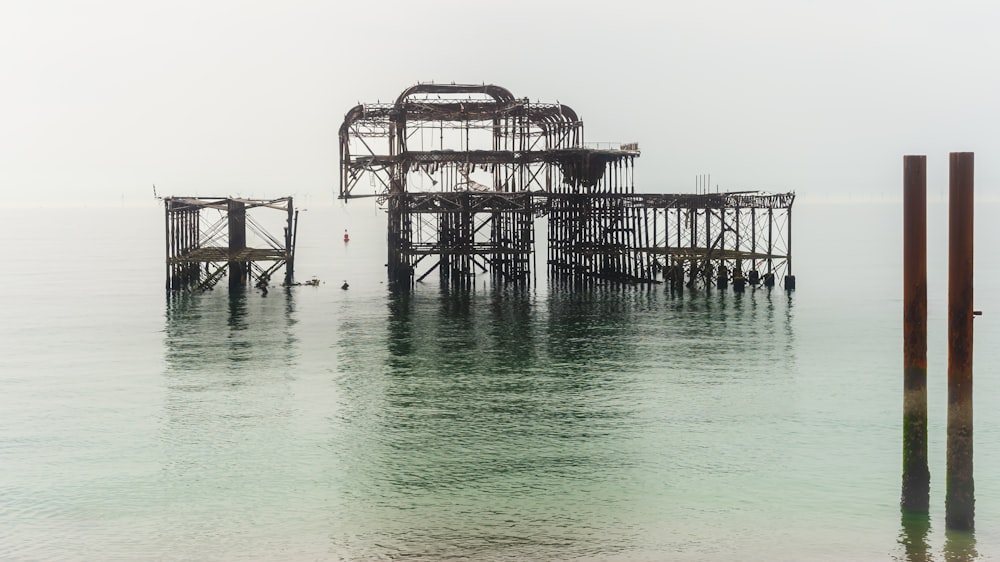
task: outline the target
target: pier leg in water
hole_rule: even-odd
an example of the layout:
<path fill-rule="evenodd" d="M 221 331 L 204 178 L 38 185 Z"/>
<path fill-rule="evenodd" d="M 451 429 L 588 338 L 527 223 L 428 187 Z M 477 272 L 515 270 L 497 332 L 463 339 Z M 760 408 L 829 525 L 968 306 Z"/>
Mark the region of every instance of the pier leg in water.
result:
<path fill-rule="evenodd" d="M 733 282 L 733 286 L 734 292 L 739 293 L 745 292 L 746 281 L 742 274 L 741 270 L 738 268 L 734 274 Z"/>
<path fill-rule="evenodd" d="M 971 531 L 974 527 L 973 434 L 973 254 L 974 176 L 973 153 L 950 153 L 949 203 L 948 376 L 947 464 L 946 503 L 946 526 L 948 530 Z"/>
<path fill-rule="evenodd" d="M 729 270 L 724 264 L 720 264 L 717 271 L 717 289 L 726 289 L 728 286 L 729 274 Z"/>
<path fill-rule="evenodd" d="M 247 263 L 241 259 L 235 259 L 247 248 L 246 241 L 246 204 L 240 201 L 229 200 L 228 205 L 228 224 L 229 242 L 228 253 L 231 260 L 229 264 L 229 290 L 239 290 L 245 288 L 248 271 Z"/>
<path fill-rule="evenodd" d="M 929 474 L 927 454 L 927 312 L 926 229 L 926 156 L 904 156 L 904 198 L 903 251 L 904 255 L 903 320 L 904 345 L 903 376 L 903 461 L 901 506 L 904 511 L 904 527 L 906 518 L 905 511 L 927 514 L 929 507 Z"/>

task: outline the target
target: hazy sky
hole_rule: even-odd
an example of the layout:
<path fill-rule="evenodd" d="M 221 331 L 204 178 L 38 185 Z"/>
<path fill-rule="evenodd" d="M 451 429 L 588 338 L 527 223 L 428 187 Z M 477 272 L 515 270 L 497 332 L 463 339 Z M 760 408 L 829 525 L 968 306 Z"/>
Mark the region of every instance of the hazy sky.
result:
<path fill-rule="evenodd" d="M 6 202 L 153 203 L 151 183 L 164 195 L 305 196 L 315 202 L 333 202 L 338 180 L 337 131 L 347 110 L 357 103 L 389 100 L 415 82 L 496 83 L 521 97 L 570 105 L 583 117 L 587 141 L 638 142 L 643 153 L 635 168 L 638 191 L 676 192 L 693 190 L 695 175 L 710 173 L 721 189 L 795 190 L 803 199 L 890 197 L 900 192 L 903 154 L 927 154 L 931 196 L 945 192 L 949 151 L 976 151 L 977 194 L 995 199 L 1000 195 L 1000 11 L 997 1 L 854 1 L 820 3 L 788 0 L 668 2 L 621 0 L 604 2 L 383 0 L 377 2 L 124 0 L 66 2 L 15 0 L 0 3 L 0 182 Z"/>

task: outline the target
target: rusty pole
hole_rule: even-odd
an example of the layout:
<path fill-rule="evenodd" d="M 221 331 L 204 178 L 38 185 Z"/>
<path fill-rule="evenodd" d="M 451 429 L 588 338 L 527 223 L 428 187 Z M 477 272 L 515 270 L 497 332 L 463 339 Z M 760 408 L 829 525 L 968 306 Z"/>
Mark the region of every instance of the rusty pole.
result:
<path fill-rule="evenodd" d="M 926 155 L 904 156 L 904 189 L 903 200 L 904 222 L 903 251 L 904 255 L 903 274 L 904 279 L 903 296 L 904 371 L 903 426 L 903 461 L 901 507 L 906 511 L 927 513 L 929 508 L 929 474 L 927 454 L 927 286 L 926 253 Z"/>
<path fill-rule="evenodd" d="M 786 223 L 787 233 L 786 261 L 787 269 L 785 280 L 785 288 L 789 291 L 795 290 L 796 286 L 796 279 L 792 271 L 792 209 L 790 205 L 786 211 L 787 225 Z"/>
<path fill-rule="evenodd" d="M 239 259 L 241 254 L 246 248 L 246 206 L 244 202 L 230 199 L 228 203 L 227 215 L 228 219 L 228 231 L 229 239 L 228 254 L 230 259 L 228 263 L 229 290 L 238 290 L 245 287 L 248 265 L 244 259 Z"/>
<path fill-rule="evenodd" d="M 166 290 L 170 290 L 174 289 L 171 276 L 172 267 L 171 264 L 171 259 L 173 258 L 173 254 L 171 250 L 171 234 L 170 223 L 171 217 L 170 210 L 171 200 L 168 198 L 164 200 L 165 220 L 165 228 L 166 272 Z"/>
<path fill-rule="evenodd" d="M 287 202 L 287 213 L 286 226 L 284 231 L 285 235 L 285 255 L 286 257 L 284 286 L 291 286 L 294 282 L 294 236 L 297 223 L 298 210 L 294 209 L 293 197 L 288 197 Z"/>
<path fill-rule="evenodd" d="M 949 206 L 948 382 L 946 529 L 971 531 L 974 526 L 973 433 L 973 278 L 974 154 L 970 152 L 950 153 Z"/>

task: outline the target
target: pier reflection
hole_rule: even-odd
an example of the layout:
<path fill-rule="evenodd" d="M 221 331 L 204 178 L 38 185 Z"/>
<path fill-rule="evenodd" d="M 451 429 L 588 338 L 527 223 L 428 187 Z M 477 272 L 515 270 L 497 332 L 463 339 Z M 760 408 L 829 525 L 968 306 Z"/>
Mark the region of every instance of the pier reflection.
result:
<path fill-rule="evenodd" d="M 591 290 L 541 293 L 512 290 L 394 294 L 382 319 L 344 318 L 340 327 L 338 395 L 331 450 L 338 451 L 338 528 L 331 538 L 337 550 L 347 550 L 362 558 L 392 557 L 439 558 L 448 556 L 487 559 L 600 557 L 629 551 L 648 540 L 650 513 L 663 514 L 664 489 L 650 489 L 649 473 L 671 470 L 676 459 L 666 458 L 648 441 L 651 425 L 666 420 L 650 419 L 651 395 L 668 400 L 674 386 L 750 376 L 742 349 L 753 349 L 756 358 L 764 339 L 773 338 L 764 354 L 771 360 L 787 351 L 791 316 L 780 316 L 769 295 L 696 294 L 676 298 L 657 290 L 596 287 Z M 735 380 L 721 400 L 735 400 L 745 392 Z M 376 337 L 382 325 L 381 350 Z M 686 397 L 694 405 L 704 398 Z"/>
<path fill-rule="evenodd" d="M 944 549 L 944 558 L 946 562 L 966 562 L 980 559 L 980 554 L 977 549 L 975 534 L 974 532 L 946 530 Z"/>
<path fill-rule="evenodd" d="M 496 291 L 482 294 L 443 291 L 436 294 L 399 294 L 389 299 L 383 343 L 384 363 L 357 355 L 357 338 L 342 341 L 341 370 L 352 375 L 341 380 L 338 425 L 344 430 L 330 448 L 345 452 L 340 472 L 350 482 L 340 492 L 347 527 L 332 539 L 341 549 L 350 541 L 361 545 L 350 548 L 361 558 L 393 556 L 435 559 L 450 556 L 492 559 L 531 558 L 559 544 L 565 556 L 624 548 L 634 531 L 613 521 L 619 511 L 605 509 L 629 498 L 607 479 L 627 461 L 614 453 L 617 439 L 628 438 L 628 412 L 621 402 L 587 393 L 605 373 L 581 366 L 587 357 L 550 356 L 550 312 L 545 301 L 528 291 Z M 367 331 L 354 323 L 352 334 Z M 590 351 L 587 356 L 595 358 L 602 352 Z"/>
<path fill-rule="evenodd" d="M 975 534 L 970 532 L 946 530 L 944 543 L 939 556 L 936 548 L 932 544 L 930 516 L 925 513 L 916 513 L 903 510 L 901 516 L 901 524 L 898 538 L 899 552 L 892 558 L 909 562 L 927 562 L 935 560 L 943 560 L 947 562 L 967 562 L 982 559 L 977 549 Z"/>
<path fill-rule="evenodd" d="M 273 292 L 269 298 L 261 298 L 259 294 L 242 292 L 169 295 L 167 299 L 165 314 L 165 360 L 169 372 L 215 370 L 233 373 L 242 371 L 245 363 L 269 366 L 289 365 L 294 362 L 296 338 L 293 329 L 296 322 L 294 297 L 289 289 L 281 293 Z M 246 377 L 234 377 L 229 384 L 243 384 L 253 382 Z"/>
<path fill-rule="evenodd" d="M 167 392 L 167 429 L 198 428 L 209 433 L 237 418 L 244 419 L 275 416 L 275 409 L 285 402 L 286 381 L 296 361 L 295 304 L 290 290 L 263 299 L 256 293 L 234 292 L 227 294 L 198 294 L 174 296 L 167 301 L 164 345 L 166 369 L 164 375 Z"/>
<path fill-rule="evenodd" d="M 902 550 L 902 560 L 909 562 L 927 562 L 933 560 L 928 539 L 930 528 L 930 519 L 928 513 L 916 513 L 903 510 L 901 516 L 901 527 L 898 542 Z"/>
<path fill-rule="evenodd" d="M 296 339 L 293 328 L 296 322 L 295 301 L 291 292 L 272 291 L 266 299 L 256 292 L 222 292 L 175 296 L 166 303 L 164 350 L 164 402 L 160 420 L 158 447 L 160 455 L 157 491 L 164 496 L 155 500 L 162 505 L 161 523 L 165 529 L 181 529 L 186 539 L 175 547 L 186 552 L 202 551 L 207 558 L 214 557 L 213 549 L 227 551 L 219 542 L 220 535 L 235 543 L 258 540 L 254 534 L 253 514 L 275 499 L 294 472 L 294 458 L 282 453 L 294 439 L 295 430 L 290 420 L 296 407 L 289 384 L 297 361 Z"/>

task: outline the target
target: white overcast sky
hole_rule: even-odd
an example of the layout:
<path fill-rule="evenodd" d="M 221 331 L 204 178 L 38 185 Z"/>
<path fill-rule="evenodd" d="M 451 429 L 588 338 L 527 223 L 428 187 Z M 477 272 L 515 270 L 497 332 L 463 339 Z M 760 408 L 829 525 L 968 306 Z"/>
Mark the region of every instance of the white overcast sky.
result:
<path fill-rule="evenodd" d="M 690 192 L 696 174 L 709 174 L 721 189 L 793 190 L 806 199 L 893 197 L 900 191 L 903 154 L 927 154 L 931 197 L 946 191 L 949 151 L 976 151 L 977 195 L 1000 197 L 1000 3 L 993 1 L 684 1 L 622 0 L 601 2 L 389 0 L 367 2 L 174 0 L 170 2 L 124 0 L 88 1 L 7 0 L 0 5 L 0 183 L 7 203 L 152 203 L 152 183 L 162 195 L 304 196 L 332 203 L 338 180 L 337 131 L 347 110 L 358 102 L 388 101 L 416 82 L 494 83 L 509 88 L 516 96 L 570 105 L 583 117 L 588 141 L 638 142 L 637 189 L 646 192 Z"/>

